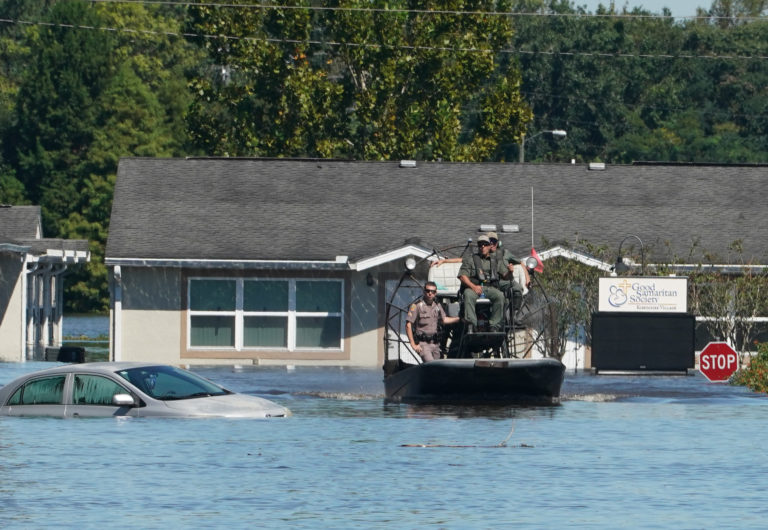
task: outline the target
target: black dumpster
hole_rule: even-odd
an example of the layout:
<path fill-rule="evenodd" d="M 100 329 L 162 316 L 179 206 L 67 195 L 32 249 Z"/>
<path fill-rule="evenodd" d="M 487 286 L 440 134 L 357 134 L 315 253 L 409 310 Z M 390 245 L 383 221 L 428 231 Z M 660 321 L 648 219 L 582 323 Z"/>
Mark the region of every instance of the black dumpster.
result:
<path fill-rule="evenodd" d="M 58 362 L 77 363 L 81 363 L 85 362 L 85 348 L 78 346 L 61 346 L 56 359 Z"/>

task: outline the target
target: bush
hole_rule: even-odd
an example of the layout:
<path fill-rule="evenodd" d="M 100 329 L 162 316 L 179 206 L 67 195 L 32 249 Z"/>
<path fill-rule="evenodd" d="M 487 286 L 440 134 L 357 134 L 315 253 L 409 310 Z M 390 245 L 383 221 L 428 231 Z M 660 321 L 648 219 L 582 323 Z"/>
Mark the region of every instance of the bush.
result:
<path fill-rule="evenodd" d="M 757 355 L 752 358 L 748 367 L 739 370 L 731 377 L 731 384 L 746 386 L 752 390 L 757 392 L 768 393 L 768 343 L 759 343 Z"/>

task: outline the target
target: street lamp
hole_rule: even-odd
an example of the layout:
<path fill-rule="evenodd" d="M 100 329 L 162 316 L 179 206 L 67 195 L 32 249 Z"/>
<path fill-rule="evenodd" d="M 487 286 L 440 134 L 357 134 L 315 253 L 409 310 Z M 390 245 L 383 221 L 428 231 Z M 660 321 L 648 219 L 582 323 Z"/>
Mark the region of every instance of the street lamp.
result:
<path fill-rule="evenodd" d="M 622 246 L 625 241 L 630 238 L 636 238 L 640 245 L 641 257 L 641 274 L 645 276 L 645 267 L 644 246 L 642 241 L 637 235 L 631 234 L 623 239 L 619 245 L 617 258 L 613 270 L 618 274 L 620 274 L 629 271 L 629 266 L 623 262 L 621 252 Z"/>
<path fill-rule="evenodd" d="M 567 131 L 560 129 L 555 129 L 553 130 L 544 130 L 539 132 L 528 138 L 528 142 L 529 141 L 543 134 L 550 134 L 556 139 L 561 139 L 567 137 Z M 525 144 L 526 140 L 525 133 L 522 133 L 521 137 L 519 153 L 519 162 L 522 163 L 524 162 L 525 154 L 524 156 L 525 148 Z"/>

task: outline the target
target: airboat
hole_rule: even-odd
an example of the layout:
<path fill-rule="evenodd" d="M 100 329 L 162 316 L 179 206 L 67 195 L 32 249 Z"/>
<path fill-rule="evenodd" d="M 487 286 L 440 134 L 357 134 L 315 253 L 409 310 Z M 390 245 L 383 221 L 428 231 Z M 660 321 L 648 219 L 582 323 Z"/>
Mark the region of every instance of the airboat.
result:
<path fill-rule="evenodd" d="M 432 404 L 558 404 L 566 366 L 554 355 L 558 351 L 555 308 L 539 280 L 536 269 L 540 262 L 532 255 L 516 267 L 527 267 L 531 283 L 525 285 L 522 303 L 515 304 L 508 297 L 504 309 L 504 322 L 502 331 L 491 331 L 488 323 L 490 304 L 480 299 L 477 306 L 478 324 L 472 331 L 462 322 L 444 327 L 440 332 L 443 357 L 426 363 L 412 348 L 405 332 L 406 315 L 411 304 L 418 300 L 426 281 L 434 281 L 438 286 L 437 300 L 449 316 L 462 316 L 458 273 L 461 263 L 448 261 L 439 265 L 429 266 L 433 262 L 450 255 L 451 249 L 437 251 L 406 268 L 388 299 L 386 310 L 385 354 L 384 371 L 385 397 L 388 402 Z M 414 272 L 428 270 L 426 279 L 420 279 Z M 524 285 L 521 269 L 514 272 Z M 467 253 L 469 245 L 463 246 L 463 250 Z"/>

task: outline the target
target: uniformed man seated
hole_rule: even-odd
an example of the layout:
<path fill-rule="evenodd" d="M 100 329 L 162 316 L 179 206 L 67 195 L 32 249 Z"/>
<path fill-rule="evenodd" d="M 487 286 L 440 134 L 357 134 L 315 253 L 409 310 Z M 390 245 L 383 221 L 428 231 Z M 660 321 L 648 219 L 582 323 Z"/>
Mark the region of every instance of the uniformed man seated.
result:
<path fill-rule="evenodd" d="M 441 338 L 439 334 L 439 324 L 446 325 L 455 323 L 459 321 L 459 317 L 448 317 L 440 304 L 436 301 L 437 285 L 433 282 L 429 281 L 425 284 L 423 297 L 410 306 L 406 319 L 406 332 L 412 348 L 421 356 L 424 362 L 440 359 L 441 355 Z"/>
<path fill-rule="evenodd" d="M 522 305 L 523 296 L 530 281 L 528 270 L 523 266 L 518 267 L 522 272 L 524 279 L 525 286 L 515 280 L 515 267 L 521 265 L 521 261 L 505 248 L 500 250 L 501 245 L 496 232 L 489 232 L 488 235 L 491 246 L 491 253 L 496 255 L 502 262 L 502 264 L 509 272 L 505 278 L 500 279 L 499 284 L 499 290 L 501 290 L 516 310 L 520 309 Z"/>
<path fill-rule="evenodd" d="M 464 316 L 468 332 L 474 332 L 477 326 L 476 302 L 481 297 L 486 297 L 491 303 L 491 313 L 489 321 L 490 331 L 497 332 L 502 330 L 504 295 L 499 288 L 499 280 L 507 277 L 509 273 L 502 260 L 498 259 L 496 255 L 491 253 L 491 244 L 488 235 L 480 235 L 477 241 L 478 249 L 477 253 L 464 257 L 458 276 L 461 282 L 464 301 Z"/>
<path fill-rule="evenodd" d="M 523 300 L 523 296 L 528 292 L 528 288 L 530 284 L 530 276 L 527 268 L 523 265 L 521 260 L 516 257 L 507 249 L 501 249 L 501 243 L 496 232 L 491 231 L 486 234 L 491 244 L 491 253 L 496 255 L 508 271 L 508 274 L 500 279 L 498 287 L 506 297 L 508 302 L 517 310 L 521 308 Z M 430 267 L 439 266 L 445 263 L 461 263 L 463 258 L 441 258 L 431 262 Z"/>

